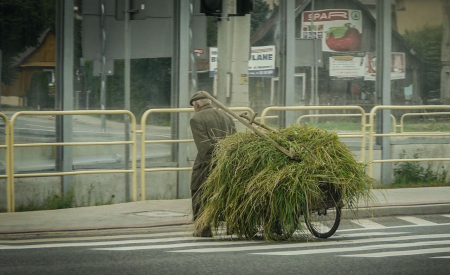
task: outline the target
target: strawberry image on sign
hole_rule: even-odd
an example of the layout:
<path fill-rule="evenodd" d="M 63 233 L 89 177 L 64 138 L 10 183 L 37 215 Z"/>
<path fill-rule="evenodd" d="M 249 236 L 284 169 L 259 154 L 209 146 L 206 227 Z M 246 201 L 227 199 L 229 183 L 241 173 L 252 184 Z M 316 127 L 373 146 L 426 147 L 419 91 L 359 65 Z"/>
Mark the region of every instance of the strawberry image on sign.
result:
<path fill-rule="evenodd" d="M 352 51 L 359 51 L 361 44 L 361 33 L 348 22 L 345 26 L 339 27 L 333 27 L 326 31 L 327 36 L 326 37 L 326 43 L 328 47 L 332 50 L 341 52 Z"/>

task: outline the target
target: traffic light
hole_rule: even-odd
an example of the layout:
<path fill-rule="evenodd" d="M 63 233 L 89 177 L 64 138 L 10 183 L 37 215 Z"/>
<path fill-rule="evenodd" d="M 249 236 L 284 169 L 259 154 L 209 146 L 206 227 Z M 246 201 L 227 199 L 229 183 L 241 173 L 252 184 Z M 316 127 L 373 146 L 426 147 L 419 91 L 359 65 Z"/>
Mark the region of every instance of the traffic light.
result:
<path fill-rule="evenodd" d="M 228 0 L 229 6 L 236 9 L 229 11 L 229 16 L 244 16 L 250 13 L 253 9 L 253 0 Z M 205 14 L 207 16 L 222 16 L 222 0 L 201 0 L 200 12 Z"/>
<path fill-rule="evenodd" d="M 200 12 L 205 14 L 207 16 L 220 16 L 222 13 L 222 0 L 201 0 L 201 3 Z"/>
<path fill-rule="evenodd" d="M 244 16 L 251 13 L 253 9 L 253 0 L 235 0 L 237 1 L 236 10 L 236 15 L 239 16 Z"/>

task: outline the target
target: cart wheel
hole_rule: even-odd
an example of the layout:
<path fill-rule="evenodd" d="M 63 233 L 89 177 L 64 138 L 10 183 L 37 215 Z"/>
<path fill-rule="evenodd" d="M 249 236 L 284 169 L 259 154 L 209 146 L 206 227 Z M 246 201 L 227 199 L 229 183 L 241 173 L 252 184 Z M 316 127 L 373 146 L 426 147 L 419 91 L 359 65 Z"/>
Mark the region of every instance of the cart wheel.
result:
<path fill-rule="evenodd" d="M 322 238 L 324 239 L 328 238 L 334 234 L 339 226 L 341 217 L 341 206 L 336 206 L 331 208 L 324 208 L 305 211 L 304 219 L 309 230 L 312 234 L 318 238 Z"/>

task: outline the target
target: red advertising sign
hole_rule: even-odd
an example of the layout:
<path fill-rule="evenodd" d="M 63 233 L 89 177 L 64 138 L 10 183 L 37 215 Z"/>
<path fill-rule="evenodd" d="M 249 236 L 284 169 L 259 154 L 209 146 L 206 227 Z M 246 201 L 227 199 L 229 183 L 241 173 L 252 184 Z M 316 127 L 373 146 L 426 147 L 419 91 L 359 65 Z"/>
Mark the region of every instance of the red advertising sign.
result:
<path fill-rule="evenodd" d="M 329 10 L 320 10 L 314 11 L 314 17 L 312 11 L 306 11 L 302 13 L 302 21 L 301 38 L 317 38 L 322 40 L 322 50 L 328 52 L 346 52 L 359 51 L 361 50 L 362 28 L 362 14 L 360 10 L 331 9 Z"/>

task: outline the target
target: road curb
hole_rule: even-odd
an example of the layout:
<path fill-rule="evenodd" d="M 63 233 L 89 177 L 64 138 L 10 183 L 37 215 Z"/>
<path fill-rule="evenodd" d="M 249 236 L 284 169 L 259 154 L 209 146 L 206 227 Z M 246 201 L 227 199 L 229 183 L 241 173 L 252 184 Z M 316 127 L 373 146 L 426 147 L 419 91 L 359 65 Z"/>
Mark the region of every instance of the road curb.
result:
<path fill-rule="evenodd" d="M 83 231 L 107 230 L 112 229 L 135 229 L 148 228 L 168 226 L 174 226 L 187 225 L 193 222 L 189 220 L 185 220 L 183 221 L 176 221 L 158 222 L 145 224 L 135 225 L 124 225 L 112 226 L 90 227 L 68 228 L 50 228 L 32 229 L 18 230 L 0 231 L 0 235 L 17 234 L 38 233 L 42 233 L 46 232 L 50 233 L 55 232 L 60 232 Z"/>
<path fill-rule="evenodd" d="M 393 216 L 416 215 L 450 214 L 450 203 L 444 203 L 442 204 L 427 204 L 419 205 L 421 204 L 407 205 L 383 206 L 370 207 L 366 208 L 359 208 L 357 212 L 355 213 L 348 209 L 342 209 L 342 218 L 347 219 L 356 219 L 378 217 Z"/>

